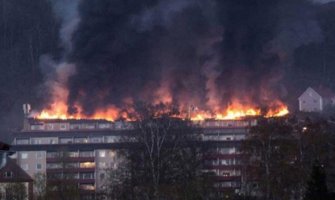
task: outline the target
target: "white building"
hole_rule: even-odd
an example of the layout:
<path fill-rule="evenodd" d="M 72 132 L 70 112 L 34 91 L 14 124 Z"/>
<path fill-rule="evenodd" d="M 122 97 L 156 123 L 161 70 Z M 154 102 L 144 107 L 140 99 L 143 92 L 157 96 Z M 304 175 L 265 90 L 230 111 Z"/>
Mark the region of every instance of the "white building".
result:
<path fill-rule="evenodd" d="M 322 88 L 318 88 L 320 89 L 316 90 L 310 87 L 308 87 L 300 96 L 298 99 L 299 103 L 299 111 L 304 112 L 322 112 L 328 106 L 334 106 L 335 104 L 335 96 L 333 92 L 328 89 Z"/>

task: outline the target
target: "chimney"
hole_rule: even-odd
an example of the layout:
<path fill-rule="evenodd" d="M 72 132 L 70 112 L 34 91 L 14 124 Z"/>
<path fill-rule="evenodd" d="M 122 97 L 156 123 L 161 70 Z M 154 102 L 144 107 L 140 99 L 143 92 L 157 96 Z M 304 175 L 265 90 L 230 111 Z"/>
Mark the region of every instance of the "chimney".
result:
<path fill-rule="evenodd" d="M 26 131 L 30 130 L 30 126 L 29 119 L 28 120 L 31 109 L 31 105 L 27 103 L 26 103 L 24 104 L 23 105 L 24 118 L 23 125 L 23 130 Z"/>

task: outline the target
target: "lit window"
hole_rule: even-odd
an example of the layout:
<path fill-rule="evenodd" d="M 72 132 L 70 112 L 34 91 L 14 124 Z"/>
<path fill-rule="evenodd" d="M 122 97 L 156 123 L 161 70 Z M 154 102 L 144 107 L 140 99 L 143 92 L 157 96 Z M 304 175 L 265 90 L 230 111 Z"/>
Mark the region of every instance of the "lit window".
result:
<path fill-rule="evenodd" d="M 112 149 L 109 153 L 109 156 L 112 158 L 114 158 L 116 154 L 114 150 L 113 152 Z"/>
<path fill-rule="evenodd" d="M 100 151 L 99 154 L 100 157 L 105 157 L 106 156 L 106 152 L 104 151 Z"/>
<path fill-rule="evenodd" d="M 80 186 L 80 189 L 87 190 L 95 190 L 95 188 L 94 184 L 80 184 L 79 188 Z"/>
<path fill-rule="evenodd" d="M 80 164 L 80 168 L 95 168 L 95 162 L 81 162 Z"/>
<path fill-rule="evenodd" d="M 23 159 L 27 159 L 28 157 L 28 153 L 21 153 L 21 158 Z"/>

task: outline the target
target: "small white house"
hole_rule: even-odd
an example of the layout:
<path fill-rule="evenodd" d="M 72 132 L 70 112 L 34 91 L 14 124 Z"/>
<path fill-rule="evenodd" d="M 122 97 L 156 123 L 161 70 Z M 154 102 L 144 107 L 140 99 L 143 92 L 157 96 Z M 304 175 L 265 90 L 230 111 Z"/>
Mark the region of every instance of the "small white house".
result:
<path fill-rule="evenodd" d="M 305 92 L 302 93 L 298 99 L 299 103 L 299 111 L 306 112 L 322 112 L 326 106 L 328 106 L 335 105 L 335 96 L 333 92 L 328 89 L 324 89 L 320 88 L 319 90 L 314 90 L 313 88 L 309 87 L 308 87 Z"/>

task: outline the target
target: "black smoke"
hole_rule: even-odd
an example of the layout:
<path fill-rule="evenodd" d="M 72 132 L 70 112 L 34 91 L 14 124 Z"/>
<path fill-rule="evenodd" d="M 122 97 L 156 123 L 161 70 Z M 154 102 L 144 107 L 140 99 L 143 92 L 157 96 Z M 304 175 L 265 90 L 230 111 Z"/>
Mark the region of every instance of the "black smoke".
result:
<path fill-rule="evenodd" d="M 21 115 L 22 103 L 31 102 L 34 108 L 42 108 L 50 104 L 49 92 L 40 86 L 49 81 L 53 70 L 38 67 L 45 58 L 57 67 L 58 62 L 76 66 L 76 72 L 67 82 L 70 92 L 68 102 L 71 112 L 75 112 L 75 103 L 82 104 L 87 114 L 93 113 L 95 109 L 110 105 L 123 106 L 125 99 L 152 101 L 165 92 L 172 94 L 173 101 L 178 103 L 187 101 L 191 105 L 206 107 L 217 102 L 227 105 L 233 96 L 247 102 L 246 96 L 261 106 L 265 105 L 274 98 L 279 98 L 292 105 L 296 105 L 296 96 L 307 87 L 321 84 L 334 89 L 335 42 L 335 9 L 334 2 L 329 0 L 149 0 L 81 0 L 76 2 L 69 0 L 33 0 L 28 3 L 23 0 L 0 1 L 0 32 L 0 61 L 1 69 L 0 86 L 0 116 L 8 121 L 1 126 L 6 128 L 10 122 L 18 121 L 16 117 L 8 117 Z M 162 93 L 154 92 L 163 88 Z"/>
<path fill-rule="evenodd" d="M 242 101 L 251 101 L 263 106 L 274 99 L 287 99 L 288 93 L 291 89 L 290 83 L 285 80 L 286 72 L 293 68 L 295 50 L 301 46 L 320 42 L 324 37 L 318 17 L 318 13 L 322 5 L 311 1 L 303 0 L 229 0 L 225 1 L 179 0 L 160 1 L 156 0 L 137 1 L 133 0 L 103 0 L 95 1 L 83 0 L 80 5 L 79 10 L 81 21 L 72 39 L 74 49 L 69 58 L 70 62 L 76 63 L 77 73 L 69 79 L 70 96 L 69 100 L 70 112 L 76 112 L 74 105 L 76 101 L 83 105 L 87 114 L 93 113 L 96 108 L 111 104 L 122 107 L 125 99 L 144 100 L 149 101 L 155 98 L 155 93 L 163 84 L 167 84 L 172 94 L 174 103 L 192 101 L 188 103 L 205 106 L 211 97 L 209 94 L 213 88 L 207 85 L 209 79 L 214 79 L 216 97 L 218 101 L 228 104 L 234 96 Z"/>
<path fill-rule="evenodd" d="M 73 38 L 74 49 L 70 60 L 77 65 L 77 74 L 70 78 L 70 87 L 71 95 L 69 101 L 70 105 L 75 102 L 80 102 L 88 113 L 92 112 L 95 108 L 110 103 L 121 107 L 123 99 L 130 97 L 150 101 L 153 97 L 153 92 L 159 88 L 162 80 L 167 78 L 176 100 L 186 94 L 191 98 L 197 99 L 204 95 L 205 91 L 204 83 L 206 78 L 202 75 L 202 63 L 205 57 L 200 51 L 201 40 L 210 39 L 213 26 L 209 24 L 207 15 L 202 8 L 202 3 L 195 1 L 169 1 L 171 4 L 166 4 L 162 1 L 101 1 L 93 6 L 89 1 L 83 1 L 80 7 L 81 22 Z"/>

